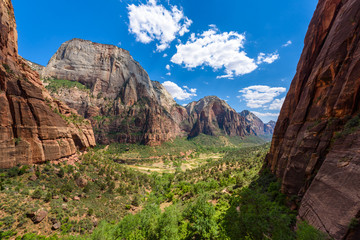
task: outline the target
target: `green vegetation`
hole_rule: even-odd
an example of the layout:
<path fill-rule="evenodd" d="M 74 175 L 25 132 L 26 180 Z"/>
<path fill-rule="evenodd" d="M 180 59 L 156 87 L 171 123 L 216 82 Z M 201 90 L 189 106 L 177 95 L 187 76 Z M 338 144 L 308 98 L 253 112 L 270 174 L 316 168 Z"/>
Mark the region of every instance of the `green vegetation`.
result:
<path fill-rule="evenodd" d="M 51 92 L 58 92 L 58 90 L 64 88 L 68 89 L 77 88 L 80 90 L 89 91 L 89 88 L 79 82 L 75 81 L 64 80 L 58 79 L 45 79 L 42 81 L 44 81 L 46 89 L 50 91 Z"/>
<path fill-rule="evenodd" d="M 10 66 L 4 63 L 2 65 L 7 73 L 12 74 L 14 74 L 13 70 L 11 70 Z"/>
<path fill-rule="evenodd" d="M 177 138 L 172 141 L 166 142 L 159 146 L 151 146 L 139 144 L 112 144 L 103 152 L 111 157 L 111 154 L 115 161 L 115 158 L 126 159 L 136 159 L 136 161 L 142 161 L 152 158 L 168 158 L 172 159 L 184 154 L 189 151 L 193 153 L 192 156 L 203 153 L 217 153 L 221 152 L 223 153 L 229 150 L 242 148 L 260 145 L 266 143 L 260 138 L 251 136 L 249 137 L 215 137 L 202 134 L 197 137 L 188 140 L 185 138 Z M 101 146 L 97 148 L 105 148 Z"/>
<path fill-rule="evenodd" d="M 57 164 L 49 163 L 40 166 L 16 167 L 0 173 L 0 200 L 3 204 L 0 210 L 6 218 L 0 219 L 0 236 L 5 239 L 19 237 L 19 239 L 46 239 L 31 232 L 37 232 L 43 235 L 56 234 L 48 239 L 64 238 L 69 239 L 292 239 L 312 239 L 308 236 L 322 239 L 322 235 L 304 222 L 295 233 L 292 229 L 295 225 L 295 213 L 285 206 L 285 196 L 279 192 L 280 185 L 272 174 L 266 171 L 259 173 L 270 144 L 256 146 L 257 139 L 215 138 L 202 136 L 190 140 L 180 138 L 156 147 L 138 145 L 118 144 L 93 149 L 81 157 L 81 161 L 71 165 L 62 163 Z M 30 212 L 35 212 L 41 208 L 48 212 L 47 218 L 35 226 L 26 214 Z M 62 225 L 56 230 L 50 230 L 54 221 Z"/>
<path fill-rule="evenodd" d="M 81 116 L 77 114 L 72 113 L 72 114 L 67 116 L 67 115 L 60 114 L 61 117 L 68 123 L 73 123 L 77 125 L 79 125 L 83 124 L 85 119 Z"/>
<path fill-rule="evenodd" d="M 14 142 L 16 146 L 17 145 L 21 142 L 21 137 L 17 138 L 14 138 Z"/>
<path fill-rule="evenodd" d="M 343 130 L 341 132 L 337 132 L 335 135 L 335 138 L 341 138 L 346 136 L 360 129 L 360 114 L 357 115 L 349 119 L 344 126 Z"/>
<path fill-rule="evenodd" d="M 298 223 L 297 238 L 295 239 L 300 240 L 314 240 L 329 239 L 325 234 L 317 230 L 306 222 L 301 222 L 299 225 Z"/>
<path fill-rule="evenodd" d="M 73 113 L 66 115 L 60 113 L 58 108 L 54 108 L 53 111 L 66 121 L 68 124 L 72 123 L 76 125 L 82 125 L 84 123 L 85 119 L 85 118 L 77 114 Z M 51 105 L 49 105 L 51 109 L 52 109 Z"/>

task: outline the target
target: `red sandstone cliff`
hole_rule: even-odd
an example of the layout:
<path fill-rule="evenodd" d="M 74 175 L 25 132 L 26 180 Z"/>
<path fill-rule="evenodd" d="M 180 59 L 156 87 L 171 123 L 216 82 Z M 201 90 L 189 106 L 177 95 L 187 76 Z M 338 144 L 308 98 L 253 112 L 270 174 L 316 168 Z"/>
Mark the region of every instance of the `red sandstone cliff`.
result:
<path fill-rule="evenodd" d="M 245 136 L 250 135 L 246 128 L 247 125 L 244 118 L 233 109 L 224 101 L 215 96 L 208 96 L 203 98 L 196 102 L 193 102 L 187 105 L 186 108 L 189 115 L 189 122 L 193 124 L 193 126 L 189 134 L 189 137 L 193 137 L 197 136 L 202 133 L 207 135 L 218 136 L 222 135 L 233 136 Z"/>
<path fill-rule="evenodd" d="M 305 38 L 305 46 L 298 65 L 296 74 L 291 85 L 276 125 L 270 152 L 267 158 L 268 167 L 282 180 L 282 191 L 290 196 L 298 196 L 301 200 L 299 208 L 299 217 L 325 232 L 335 239 L 360 239 L 359 226 L 348 232 L 348 227 L 352 219 L 360 219 L 360 121 L 358 117 L 360 98 L 360 0 L 320 0 L 317 7 Z"/>
<path fill-rule="evenodd" d="M 87 147 L 96 145 L 91 125 L 86 121 L 81 121 L 76 112 L 60 102 L 52 99 L 42 84 L 37 73 L 31 70 L 21 57 L 18 56 L 16 26 L 12 4 L 10 0 L 1 0 L 0 3 L 0 168 L 8 168 L 20 164 L 29 164 L 55 160 L 75 154 L 77 149 L 82 150 Z"/>

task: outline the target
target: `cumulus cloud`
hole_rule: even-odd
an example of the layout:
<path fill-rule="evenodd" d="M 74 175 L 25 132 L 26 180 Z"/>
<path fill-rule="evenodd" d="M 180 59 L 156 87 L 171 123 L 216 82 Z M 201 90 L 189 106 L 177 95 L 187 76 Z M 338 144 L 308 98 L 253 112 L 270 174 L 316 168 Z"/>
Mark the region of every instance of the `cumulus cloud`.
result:
<path fill-rule="evenodd" d="M 157 45 L 157 51 L 162 51 L 169 47 L 169 44 L 178 36 L 182 36 L 189 31 L 189 27 L 193 22 L 184 15 L 183 11 L 176 6 L 171 6 L 170 10 L 166 9 L 163 5 L 157 4 L 157 0 L 149 0 L 147 4 L 142 4 L 138 5 L 132 4 L 128 5 L 129 27 L 129 31 L 135 35 L 137 41 L 144 43 L 149 43 L 155 40 L 159 42 Z"/>
<path fill-rule="evenodd" d="M 173 63 L 178 64 L 190 69 L 202 66 L 200 67 L 208 66 L 214 69 L 215 71 L 224 68 L 225 74 L 217 77 L 220 78 L 232 78 L 236 76 L 239 76 L 250 73 L 258 68 L 258 64 L 265 62 L 270 63 L 276 60 L 280 56 L 276 53 L 267 55 L 263 55 L 259 63 L 253 59 L 247 56 L 247 54 L 244 50 L 245 34 L 240 34 L 234 31 L 221 33 L 216 27 L 215 25 L 210 25 L 210 29 L 200 34 L 196 34 L 192 33 L 189 39 L 185 44 L 180 43 L 176 46 L 177 50 L 176 54 L 170 59 Z"/>
<path fill-rule="evenodd" d="M 164 58 L 168 56 L 166 53 L 163 55 Z"/>
<path fill-rule="evenodd" d="M 285 98 L 286 97 L 284 97 L 280 99 L 276 99 L 270 104 L 269 109 L 272 110 L 280 110 L 284 102 Z"/>
<path fill-rule="evenodd" d="M 284 44 L 283 43 L 282 47 L 286 47 L 292 44 L 292 41 L 290 40 L 288 41 Z"/>
<path fill-rule="evenodd" d="M 170 94 L 171 94 L 174 99 L 183 100 L 191 99 L 192 97 L 197 96 L 196 91 L 198 90 L 194 88 L 189 89 L 186 85 L 184 88 L 182 88 L 175 83 L 170 81 L 166 81 L 162 84 L 166 89 Z"/>
<path fill-rule="evenodd" d="M 259 54 L 257 58 L 257 64 L 266 63 L 270 64 L 277 60 L 278 58 L 279 60 L 279 55 L 276 51 L 275 53 L 268 54 L 262 53 Z"/>
<path fill-rule="evenodd" d="M 165 69 L 166 68 L 169 72 L 170 70 L 170 65 L 166 65 Z"/>
<path fill-rule="evenodd" d="M 253 85 L 255 86 L 250 86 L 239 91 L 243 95 L 239 96 L 239 97 L 244 99 L 246 102 L 248 107 L 253 108 L 257 108 L 264 107 L 268 104 L 274 101 L 274 99 L 282 93 L 286 92 L 286 88 L 280 87 L 271 87 L 263 85 Z"/>

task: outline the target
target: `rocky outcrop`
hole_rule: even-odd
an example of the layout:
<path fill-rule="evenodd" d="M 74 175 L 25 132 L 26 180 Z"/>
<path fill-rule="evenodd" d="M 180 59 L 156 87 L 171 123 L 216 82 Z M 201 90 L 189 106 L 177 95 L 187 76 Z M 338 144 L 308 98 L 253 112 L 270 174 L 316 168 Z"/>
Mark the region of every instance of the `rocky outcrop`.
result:
<path fill-rule="evenodd" d="M 359 183 L 360 169 L 360 129 L 359 113 L 360 96 L 360 0 L 320 0 L 310 24 L 305 40 L 305 46 L 298 65 L 296 73 L 286 98 L 276 125 L 270 152 L 267 157 L 267 164 L 271 169 L 282 181 L 282 191 L 290 196 L 296 196 L 301 200 L 299 208 L 299 217 L 325 232 L 335 239 L 359 239 L 360 228 L 358 224 L 354 224 L 360 218 L 360 187 Z"/>
<path fill-rule="evenodd" d="M 273 121 L 268 122 L 270 123 L 264 124 L 261 119 L 251 112 L 247 110 L 245 110 L 240 113 L 239 114 L 243 117 L 244 117 L 247 124 L 247 128 L 246 128 L 249 133 L 257 136 L 270 135 L 272 135 L 275 126 L 275 122 Z"/>
<path fill-rule="evenodd" d="M 233 136 L 245 136 L 250 134 L 247 132 L 245 118 L 241 116 L 224 101 L 215 96 L 208 96 L 199 100 L 199 101 L 190 103 L 186 107 L 189 117 L 189 123 L 194 125 L 193 126 L 190 132 L 189 137 L 193 137 L 197 136 L 202 133 L 207 135 L 218 136 L 222 135 Z"/>
<path fill-rule="evenodd" d="M 32 70 L 18 55 L 16 26 L 12 4 L 10 0 L 1 0 L 0 5 L 0 123 L 0 168 L 8 168 L 20 164 L 29 164 L 55 160 L 75 154 L 77 149 L 82 150 L 90 146 L 96 145 L 91 125 L 86 121 L 82 121 L 73 109 L 71 109 L 61 102 L 54 100 L 49 94 L 43 86 L 37 73 Z"/>
<path fill-rule="evenodd" d="M 95 127 L 95 134 L 99 143 L 122 142 L 134 143 L 139 142 L 155 145 L 180 135 L 185 134 L 180 124 L 187 116 L 186 110 L 177 104 L 171 96 L 160 83 L 151 81 L 148 75 L 138 62 L 134 61 L 129 52 L 116 46 L 100 44 L 78 39 L 73 39 L 61 45 L 46 67 L 40 71 L 42 78 L 62 79 L 79 82 L 84 85 L 86 89 L 62 88 L 52 93 L 55 97 L 62 100 L 75 109 L 83 116 L 90 119 Z"/>

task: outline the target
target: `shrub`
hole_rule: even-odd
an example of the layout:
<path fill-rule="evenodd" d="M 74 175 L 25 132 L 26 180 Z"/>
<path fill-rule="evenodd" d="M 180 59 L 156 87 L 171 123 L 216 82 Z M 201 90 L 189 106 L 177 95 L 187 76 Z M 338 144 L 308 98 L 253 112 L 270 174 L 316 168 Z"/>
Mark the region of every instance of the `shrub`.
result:
<path fill-rule="evenodd" d="M 134 206 L 138 206 L 136 207 L 140 206 L 141 202 L 141 199 L 139 195 L 137 194 L 136 194 L 133 199 L 132 201 L 132 205 Z"/>
<path fill-rule="evenodd" d="M 74 187 L 69 183 L 65 183 L 67 184 L 62 185 L 60 189 L 60 193 L 67 195 L 72 192 Z"/>
<path fill-rule="evenodd" d="M 90 216 L 92 216 L 94 212 L 94 210 L 90 208 L 91 209 L 88 209 L 87 215 Z"/>
<path fill-rule="evenodd" d="M 52 193 L 48 192 L 47 193 L 44 199 L 45 202 L 50 202 L 50 201 L 52 197 Z"/>
<path fill-rule="evenodd" d="M 17 167 L 10 168 L 7 173 L 8 177 L 13 177 L 18 176 L 19 172 L 19 168 L 16 166 Z"/>
<path fill-rule="evenodd" d="M 359 225 L 359 220 L 356 218 L 352 218 L 349 224 L 349 229 L 353 230 L 354 229 Z"/>
<path fill-rule="evenodd" d="M 59 172 L 57 174 L 58 177 L 63 178 L 65 174 L 65 172 L 63 168 L 60 168 Z"/>
<path fill-rule="evenodd" d="M 325 233 L 323 233 L 313 227 L 306 222 L 302 222 L 298 225 L 298 229 L 296 232 L 296 239 L 299 240 L 324 240 L 328 239 L 328 238 Z"/>
<path fill-rule="evenodd" d="M 40 189 L 36 189 L 32 194 L 32 198 L 35 199 L 40 199 L 41 198 L 43 194 L 41 190 Z"/>

